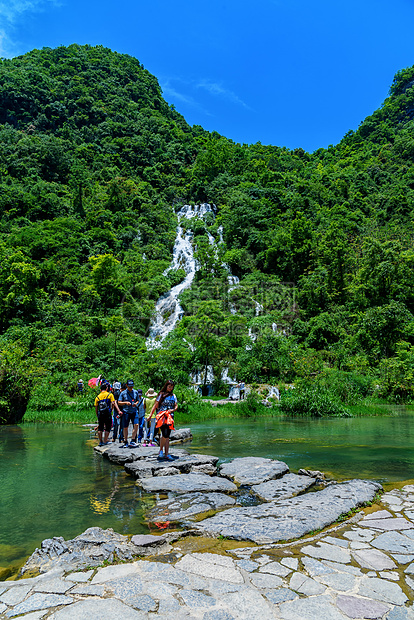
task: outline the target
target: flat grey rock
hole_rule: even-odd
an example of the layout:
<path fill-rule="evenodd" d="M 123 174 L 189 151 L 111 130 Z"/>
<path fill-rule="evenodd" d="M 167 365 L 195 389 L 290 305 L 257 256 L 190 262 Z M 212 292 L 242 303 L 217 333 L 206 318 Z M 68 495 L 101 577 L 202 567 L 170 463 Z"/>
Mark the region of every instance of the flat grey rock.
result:
<path fill-rule="evenodd" d="M 177 562 L 175 566 L 180 570 L 204 577 L 225 581 L 236 584 L 240 584 L 244 583 L 244 579 L 235 566 L 233 560 L 226 557 L 208 553 L 200 554 L 194 553 L 190 555 L 186 555 Z"/>
<path fill-rule="evenodd" d="M 237 491 L 236 485 L 224 478 L 214 477 L 204 474 L 198 474 L 188 473 L 190 474 L 166 477 L 146 478 L 138 480 L 138 484 L 146 491 L 151 493 L 160 492 L 173 492 L 178 493 L 201 492 L 225 492 L 229 493 Z"/>
<path fill-rule="evenodd" d="M 147 617 L 144 613 L 135 610 L 116 599 L 91 599 L 78 602 L 68 608 L 57 611 L 51 616 L 49 620 L 90 620 L 94 619 L 105 620 L 143 620 Z"/>
<path fill-rule="evenodd" d="M 281 478 L 275 480 L 271 480 L 252 486 L 251 491 L 265 501 L 271 501 L 281 499 L 285 499 L 293 497 L 297 495 L 315 484 L 315 479 L 305 476 L 301 476 L 292 473 L 288 473 Z"/>
<path fill-rule="evenodd" d="M 92 570 L 88 570 L 90 571 L 82 572 L 76 572 L 68 574 L 65 579 L 69 580 L 76 583 L 83 583 L 88 581 L 92 576 L 94 571 Z"/>
<path fill-rule="evenodd" d="M 71 604 L 74 600 L 72 598 L 62 595 L 38 593 L 35 593 L 24 601 L 13 608 L 13 609 L 6 612 L 6 616 L 10 618 L 21 614 L 44 609 Z"/>
<path fill-rule="evenodd" d="M 155 507 L 146 514 L 146 520 L 150 522 L 162 523 L 167 521 L 172 522 L 179 522 L 184 520 L 193 519 L 204 513 L 213 512 L 232 506 L 236 503 L 235 499 L 225 494 L 212 492 L 210 493 L 189 493 L 181 495 L 171 499 L 158 501 Z"/>
<path fill-rule="evenodd" d="M 349 617 L 341 613 L 336 607 L 332 598 L 327 595 L 323 595 L 310 598 L 302 598 L 291 602 L 289 601 L 280 605 L 280 617 L 284 620 L 349 620 Z"/>
<path fill-rule="evenodd" d="M 343 592 L 352 591 L 356 584 L 356 577 L 348 573 L 332 573 L 334 574 L 322 575 L 318 577 L 318 581 L 328 586 L 336 591 Z"/>
<path fill-rule="evenodd" d="M 386 615 L 386 620 L 414 620 L 414 613 L 411 607 L 410 609 L 403 607 L 395 607 Z"/>
<path fill-rule="evenodd" d="M 252 572 L 257 569 L 259 568 L 259 564 L 251 560 L 245 560 L 241 559 L 243 560 L 238 560 L 234 563 L 239 567 L 247 572 Z"/>
<path fill-rule="evenodd" d="M 10 606 L 16 605 L 22 602 L 26 597 L 31 590 L 31 586 L 26 586 L 24 585 L 17 588 L 12 588 L 3 593 L 0 597 L 0 601 Z"/>
<path fill-rule="evenodd" d="M 53 580 L 42 581 L 38 585 L 34 586 L 33 591 L 36 592 L 51 593 L 60 594 L 64 594 L 74 585 L 68 581 L 60 579 L 51 579 Z"/>
<path fill-rule="evenodd" d="M 292 569 L 282 565 L 278 562 L 271 562 L 267 563 L 259 569 L 259 572 L 267 573 L 276 575 L 281 577 L 285 577 L 292 572 Z"/>
<path fill-rule="evenodd" d="M 139 561 L 131 564 L 122 564 L 113 566 L 109 566 L 99 569 L 93 578 L 91 582 L 92 585 L 104 583 L 131 576 L 132 575 L 137 575 L 139 571 Z"/>
<path fill-rule="evenodd" d="M 408 555 L 414 553 L 414 540 L 405 535 L 398 532 L 388 532 L 378 536 L 376 539 L 371 542 L 371 545 L 376 548 L 392 553 Z"/>
<path fill-rule="evenodd" d="M 351 618 L 362 618 L 370 620 L 376 620 L 382 618 L 386 612 L 390 610 L 390 606 L 374 600 L 358 598 L 350 595 L 338 595 L 336 602 L 338 608 Z"/>
<path fill-rule="evenodd" d="M 398 517 L 396 518 L 387 519 L 385 518 L 375 519 L 371 519 L 367 521 L 363 520 L 360 523 L 361 526 L 365 526 L 377 529 L 388 531 L 397 531 L 410 529 L 414 529 L 414 524 L 402 517 Z"/>
<path fill-rule="evenodd" d="M 325 575 L 334 573 L 334 570 L 320 561 L 310 557 L 302 557 L 302 563 L 306 570 L 310 576 Z"/>
<path fill-rule="evenodd" d="M 253 585 L 257 588 L 262 589 L 274 589 L 284 584 L 281 578 L 275 575 L 263 573 L 251 573 L 250 576 L 250 580 Z"/>
<path fill-rule="evenodd" d="M 241 458 L 237 458 L 220 466 L 220 475 L 231 479 L 239 485 L 255 485 L 280 477 L 289 472 L 289 468 L 284 462 L 260 457 L 245 457 Z"/>
<path fill-rule="evenodd" d="M 132 462 L 126 462 L 124 466 L 127 473 L 136 479 L 149 478 L 167 473 L 169 469 L 177 470 L 181 473 L 190 473 L 195 466 L 210 466 L 214 468 L 214 472 L 218 473 L 215 467 L 219 459 L 213 456 L 193 454 L 181 454 L 179 459 L 172 461 L 158 461 L 156 457 L 158 454 L 158 449 L 155 456 L 151 458 L 143 458 L 135 460 Z M 175 451 L 171 453 L 178 456 L 178 451 Z"/>
<path fill-rule="evenodd" d="M 292 575 L 289 583 L 289 587 L 293 590 L 300 593 L 308 596 L 319 595 L 325 593 L 326 587 L 317 582 L 313 579 L 301 573 L 297 572 Z"/>
<path fill-rule="evenodd" d="M 257 506 L 247 507 L 235 507 L 221 512 L 196 524 L 198 530 L 215 536 L 220 535 L 239 540 L 248 540 L 261 544 L 296 539 L 311 531 L 324 528 L 336 521 L 341 514 L 347 513 L 366 502 L 371 501 L 381 486 L 373 481 L 354 480 L 329 486 L 322 490 L 289 499 L 276 501 Z M 182 478 L 178 476 L 173 479 Z"/>
<path fill-rule="evenodd" d="M 301 551 L 306 554 L 310 556 L 315 558 L 328 560 L 348 564 L 351 560 L 351 555 L 349 551 L 345 549 L 332 545 L 322 542 L 317 542 L 316 545 L 309 545 L 302 547 Z"/>
<path fill-rule="evenodd" d="M 163 544 L 166 542 L 166 538 L 163 536 L 159 536 L 153 535 L 147 534 L 149 535 L 135 535 L 131 537 L 131 541 L 134 545 L 142 547 L 154 546 L 158 546 Z"/>
<path fill-rule="evenodd" d="M 274 592 L 269 592 L 265 594 L 266 598 L 271 602 L 276 605 L 290 600 L 294 600 L 299 597 L 297 594 L 288 588 L 280 588 L 273 591 Z"/>
<path fill-rule="evenodd" d="M 249 588 L 245 588 L 241 592 L 229 593 L 222 596 L 220 602 L 228 608 L 237 620 L 267 620 L 273 617 L 269 602 L 260 593 L 253 589 Z"/>
<path fill-rule="evenodd" d="M 157 457 L 159 453 L 159 447 L 143 447 L 143 446 L 132 448 L 125 448 L 117 442 L 115 442 L 106 447 L 101 447 L 95 446 L 94 449 L 112 462 L 119 465 L 123 465 L 137 461 L 147 461 L 157 463 Z M 189 452 L 181 448 L 173 448 L 171 453 L 180 457 L 181 458 L 188 456 Z"/>
<path fill-rule="evenodd" d="M 335 545 L 345 548 L 348 548 L 349 544 L 350 543 L 346 540 L 341 539 L 331 536 L 327 536 L 322 539 L 323 543 L 324 542 Z"/>
<path fill-rule="evenodd" d="M 379 510 L 365 515 L 361 521 L 360 524 L 363 522 L 371 520 L 376 520 L 384 518 L 386 519 L 388 518 L 392 518 L 393 515 L 390 512 L 386 510 Z"/>
<path fill-rule="evenodd" d="M 398 584 L 378 578 L 363 576 L 359 587 L 358 594 L 370 598 L 398 605 L 403 605 L 408 599 Z"/>
<path fill-rule="evenodd" d="M 395 568 L 396 565 L 391 558 L 382 552 L 376 549 L 364 549 L 352 552 L 352 554 L 357 563 L 364 568 L 372 569 L 377 571 L 387 569 Z"/>
<path fill-rule="evenodd" d="M 235 620 L 234 616 L 225 610 L 217 609 L 218 610 L 213 610 L 206 612 L 203 616 L 203 620 Z"/>
<path fill-rule="evenodd" d="M 193 590 L 182 589 L 179 593 L 180 598 L 184 601 L 184 604 L 192 608 L 202 608 L 214 606 L 216 604 L 216 600 L 211 596 L 206 595 L 200 592 Z"/>

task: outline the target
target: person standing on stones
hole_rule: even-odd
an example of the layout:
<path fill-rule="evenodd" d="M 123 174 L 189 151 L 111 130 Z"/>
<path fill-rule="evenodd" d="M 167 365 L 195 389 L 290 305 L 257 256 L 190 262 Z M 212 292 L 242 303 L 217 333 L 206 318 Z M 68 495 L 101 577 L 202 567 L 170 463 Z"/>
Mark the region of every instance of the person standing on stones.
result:
<path fill-rule="evenodd" d="M 177 399 L 173 392 L 175 384 L 174 381 L 168 380 L 160 391 L 157 396 L 149 417 L 147 422 L 149 422 L 156 411 L 156 427 L 160 428 L 161 434 L 160 447 L 160 451 L 157 458 L 160 460 L 174 461 L 176 457 L 169 454 L 169 447 L 171 430 L 174 430 L 174 414 L 178 407 Z"/>
<path fill-rule="evenodd" d="M 118 403 L 116 403 L 113 395 L 110 391 L 109 385 L 105 383 L 101 383 L 100 393 L 96 398 L 94 404 L 98 422 L 98 430 L 99 446 L 109 445 L 108 438 L 112 425 L 112 412 L 115 407 L 119 414 Z"/>
<path fill-rule="evenodd" d="M 153 443 L 156 418 L 150 419 L 151 412 L 156 400 L 157 394 L 151 387 L 145 394 L 144 405 L 145 410 L 146 420 L 144 428 L 144 438 L 143 445 L 152 447 L 157 444 Z"/>
<path fill-rule="evenodd" d="M 118 405 L 122 407 L 123 413 L 122 412 L 123 419 L 122 423 L 124 436 L 124 445 L 120 447 L 130 447 L 134 448 L 139 446 L 136 442 L 138 432 L 139 418 L 137 407 L 137 402 L 139 399 L 138 391 L 133 389 L 134 383 L 133 379 L 128 379 L 126 385 L 127 386 L 126 390 L 122 391 L 119 398 Z M 133 430 L 130 444 L 128 444 L 128 430 L 130 421 L 133 425 Z"/>

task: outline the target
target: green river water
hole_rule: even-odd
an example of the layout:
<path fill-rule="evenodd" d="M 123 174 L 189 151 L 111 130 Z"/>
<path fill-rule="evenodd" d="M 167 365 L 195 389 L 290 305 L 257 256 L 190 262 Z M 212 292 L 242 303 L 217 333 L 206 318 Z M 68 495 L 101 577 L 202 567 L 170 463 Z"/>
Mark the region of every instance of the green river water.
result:
<path fill-rule="evenodd" d="M 0 578 L 7 576 L 6 570 L 15 571 L 44 539 L 56 536 L 72 538 L 91 526 L 112 527 L 115 531 L 126 534 L 149 532 L 142 515 L 155 503 L 153 497 L 141 492 L 121 467 L 113 465 L 94 452 L 93 447 L 96 443 L 89 430 L 75 425 L 28 424 L 16 426 L 0 426 Z M 225 460 L 239 456 L 262 456 L 284 460 L 294 472 L 301 467 L 321 470 L 331 478 L 344 479 L 355 477 L 374 479 L 388 485 L 414 479 L 414 411 L 396 407 L 385 416 L 337 419 L 287 420 L 278 417 L 254 420 L 215 420 L 191 425 L 194 441 L 184 447 L 190 451 L 215 455 Z"/>

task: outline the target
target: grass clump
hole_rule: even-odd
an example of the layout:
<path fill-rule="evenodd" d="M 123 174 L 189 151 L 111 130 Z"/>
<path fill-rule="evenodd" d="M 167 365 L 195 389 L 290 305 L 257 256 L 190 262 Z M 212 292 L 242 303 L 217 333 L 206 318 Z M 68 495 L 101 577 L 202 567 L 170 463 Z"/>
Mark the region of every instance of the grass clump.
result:
<path fill-rule="evenodd" d="M 283 415 L 295 417 L 325 417 L 329 416 L 346 417 L 353 417 L 350 412 L 331 391 L 317 385 L 302 385 L 294 389 L 290 389 L 281 394 L 280 410 Z"/>

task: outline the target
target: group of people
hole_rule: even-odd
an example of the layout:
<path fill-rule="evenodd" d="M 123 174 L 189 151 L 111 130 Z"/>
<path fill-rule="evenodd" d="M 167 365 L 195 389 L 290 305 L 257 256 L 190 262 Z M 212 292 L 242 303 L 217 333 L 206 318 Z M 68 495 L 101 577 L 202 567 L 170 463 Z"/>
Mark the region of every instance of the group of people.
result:
<path fill-rule="evenodd" d="M 134 381 L 129 378 L 123 386 L 118 380 L 112 384 L 104 379 L 100 380 L 100 392 L 95 401 L 95 409 L 98 421 L 98 437 L 100 446 L 109 445 L 108 437 L 113 428 L 113 442 L 119 441 L 123 448 L 136 448 L 142 446 L 155 446 L 155 434 L 160 433 L 158 460 L 172 461 L 176 458 L 169 454 L 169 440 L 171 432 L 174 428 L 174 414 L 178 406 L 177 399 L 174 393 L 174 381 L 168 380 L 158 394 L 151 388 L 146 392 L 144 398 L 142 389 L 134 389 Z M 132 424 L 132 433 L 131 440 L 128 444 L 129 424 Z"/>

